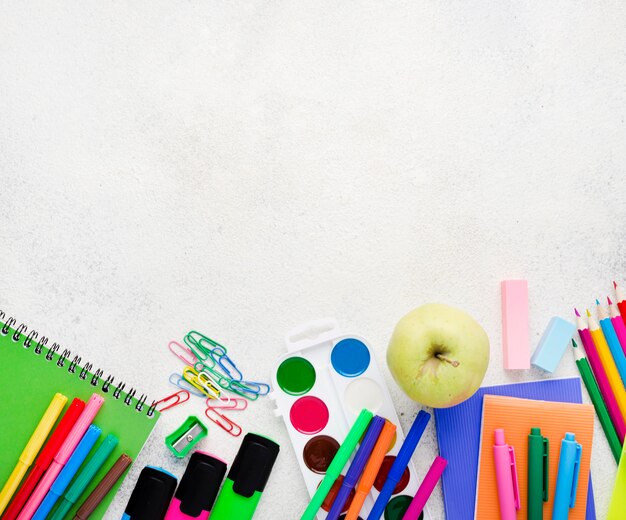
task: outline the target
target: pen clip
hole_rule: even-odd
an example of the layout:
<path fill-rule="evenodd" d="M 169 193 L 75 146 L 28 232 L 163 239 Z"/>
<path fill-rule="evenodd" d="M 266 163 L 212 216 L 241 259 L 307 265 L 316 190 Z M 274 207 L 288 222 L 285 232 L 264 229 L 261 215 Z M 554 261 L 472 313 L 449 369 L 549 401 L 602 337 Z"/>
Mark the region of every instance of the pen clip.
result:
<path fill-rule="evenodd" d="M 548 502 L 548 491 L 549 469 L 549 440 L 546 436 L 542 438 L 543 442 L 543 482 L 542 497 L 544 502 Z"/>
<path fill-rule="evenodd" d="M 520 496 L 516 464 L 514 447 L 509 445 L 508 449 L 509 453 L 510 461 L 510 466 L 512 478 L 513 491 L 514 495 L 515 507 L 516 510 L 520 510 L 521 508 Z"/>
<path fill-rule="evenodd" d="M 576 443 L 576 453 L 574 463 L 574 471 L 572 481 L 572 486 L 570 498 L 570 502 L 569 507 L 574 508 L 575 506 L 577 489 L 579 480 L 580 469 L 580 465 L 582 453 L 582 446 L 580 443 Z"/>

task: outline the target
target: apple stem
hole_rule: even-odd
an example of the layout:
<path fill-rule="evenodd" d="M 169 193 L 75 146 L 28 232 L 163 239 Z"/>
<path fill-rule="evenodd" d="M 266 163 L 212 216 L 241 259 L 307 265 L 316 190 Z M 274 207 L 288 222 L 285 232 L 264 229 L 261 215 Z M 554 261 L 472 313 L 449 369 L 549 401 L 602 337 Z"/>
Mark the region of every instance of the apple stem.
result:
<path fill-rule="evenodd" d="M 459 361 L 455 360 L 453 360 L 444 355 L 440 353 L 439 353 L 435 355 L 437 358 L 450 364 L 454 367 L 456 368 L 460 365 Z"/>

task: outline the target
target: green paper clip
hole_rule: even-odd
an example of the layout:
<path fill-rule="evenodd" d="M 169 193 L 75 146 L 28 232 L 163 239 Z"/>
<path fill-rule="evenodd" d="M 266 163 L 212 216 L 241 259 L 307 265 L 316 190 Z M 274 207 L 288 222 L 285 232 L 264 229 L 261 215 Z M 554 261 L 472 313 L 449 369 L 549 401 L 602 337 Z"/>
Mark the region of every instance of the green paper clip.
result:
<path fill-rule="evenodd" d="M 182 458 L 187 455 L 200 440 L 207 436 L 208 432 L 207 428 L 196 416 L 189 416 L 179 428 L 165 438 L 165 443 L 169 450 L 178 458 Z"/>

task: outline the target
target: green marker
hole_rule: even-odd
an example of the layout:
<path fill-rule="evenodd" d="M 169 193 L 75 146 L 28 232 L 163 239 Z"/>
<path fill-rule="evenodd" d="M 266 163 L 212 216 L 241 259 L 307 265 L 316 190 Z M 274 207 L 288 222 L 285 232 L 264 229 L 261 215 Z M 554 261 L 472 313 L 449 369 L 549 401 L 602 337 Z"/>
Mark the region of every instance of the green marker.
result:
<path fill-rule="evenodd" d="M 549 453 L 549 440 L 541 435 L 540 428 L 533 427 L 528 437 L 528 499 L 527 506 L 528 510 L 527 515 L 528 520 L 543 520 L 543 503 L 548 501 L 548 475 Z"/>
<path fill-rule="evenodd" d="M 211 520 L 251 520 L 254 514 L 279 452 L 279 445 L 273 441 L 260 435 L 249 433 L 244 438 L 241 446 L 227 476 L 210 516 Z"/>
<path fill-rule="evenodd" d="M 620 441 L 597 383 L 595 380 L 588 361 L 574 340 L 572 340 L 573 350 L 576 360 L 576 364 L 579 370 L 582 379 L 589 394 L 597 415 L 606 437 L 615 460 L 619 464 L 622 448 Z"/>
<path fill-rule="evenodd" d="M 326 475 L 320 484 L 306 509 L 302 515 L 301 520 L 314 520 L 318 511 L 336 479 L 340 476 L 341 472 L 346 464 L 363 435 L 369 424 L 373 416 L 372 412 L 363 409 L 359 415 L 333 459 L 327 470 Z"/>
<path fill-rule="evenodd" d="M 51 520 L 62 520 L 76 503 L 96 474 L 105 462 L 117 445 L 119 441 L 117 437 L 112 434 L 108 434 L 77 477 L 72 485 L 65 494 L 58 507 L 51 518 Z"/>

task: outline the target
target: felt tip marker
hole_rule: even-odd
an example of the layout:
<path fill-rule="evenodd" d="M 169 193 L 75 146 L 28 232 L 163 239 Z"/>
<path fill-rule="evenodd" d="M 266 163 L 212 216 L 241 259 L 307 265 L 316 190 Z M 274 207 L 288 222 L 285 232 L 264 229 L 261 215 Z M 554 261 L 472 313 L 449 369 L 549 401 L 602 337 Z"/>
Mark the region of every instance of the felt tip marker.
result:
<path fill-rule="evenodd" d="M 41 502 L 48 492 L 51 486 L 67 462 L 69 458 L 97 414 L 105 399 L 95 392 L 90 398 L 80 416 L 56 454 L 50 466 L 35 489 L 35 490 L 18 516 L 18 520 L 30 520 L 39 506 Z"/>
<path fill-rule="evenodd" d="M 187 467 L 165 516 L 165 520 L 206 520 L 209 516 L 227 469 L 225 462 L 205 452 L 195 451 L 191 456 Z"/>
<path fill-rule="evenodd" d="M 430 419 L 430 414 L 422 410 L 418 414 L 405 439 L 392 466 L 389 471 L 387 478 L 380 492 L 368 517 L 368 520 L 378 520 L 382 515 L 389 501 L 409 462 Z"/>
<path fill-rule="evenodd" d="M 99 437 L 102 429 L 92 424 L 84 435 L 61 472 L 55 480 L 46 496 L 39 506 L 32 520 L 45 520 L 57 501 L 64 492 Z"/>
<path fill-rule="evenodd" d="M 60 447 L 67 437 L 70 431 L 74 426 L 85 407 L 85 402 L 75 397 L 70 405 L 53 431 L 48 440 L 36 459 L 32 469 L 21 487 L 10 504 L 2 518 L 4 520 L 15 520 L 27 501 L 43 475 L 47 470 L 52 462 Z"/>
<path fill-rule="evenodd" d="M 91 482 L 98 471 L 103 465 L 118 444 L 119 440 L 114 434 L 108 434 L 87 462 L 65 494 L 61 502 L 52 515 L 51 520 L 63 520 Z"/>
<path fill-rule="evenodd" d="M 253 517 L 272 470 L 280 449 L 279 445 L 273 441 L 260 435 L 248 433 L 244 438 L 215 504 L 214 509 L 211 515 L 211 520 L 249 520 Z"/>
<path fill-rule="evenodd" d="M 404 515 L 402 520 L 419 520 L 426 504 L 442 474 L 447 465 L 447 460 L 439 456 L 436 456 L 419 488 Z"/>
<path fill-rule="evenodd" d="M 27 471 L 34 461 L 67 401 L 67 397 L 57 392 L 53 398 L 23 450 L 15 467 L 9 478 L 0 492 L 0 517 L 5 509 Z"/>
<path fill-rule="evenodd" d="M 494 439 L 493 452 L 500 513 L 501 520 L 516 520 L 517 512 L 521 507 L 514 448 L 505 442 L 505 434 L 503 429 L 496 429 L 494 432 Z"/>
<path fill-rule="evenodd" d="M 337 520 L 344 509 L 344 505 L 350 493 L 354 488 L 370 456 L 376 442 L 386 420 L 379 416 L 375 416 L 370 423 L 363 439 L 349 468 L 327 516 L 327 520 Z"/>

